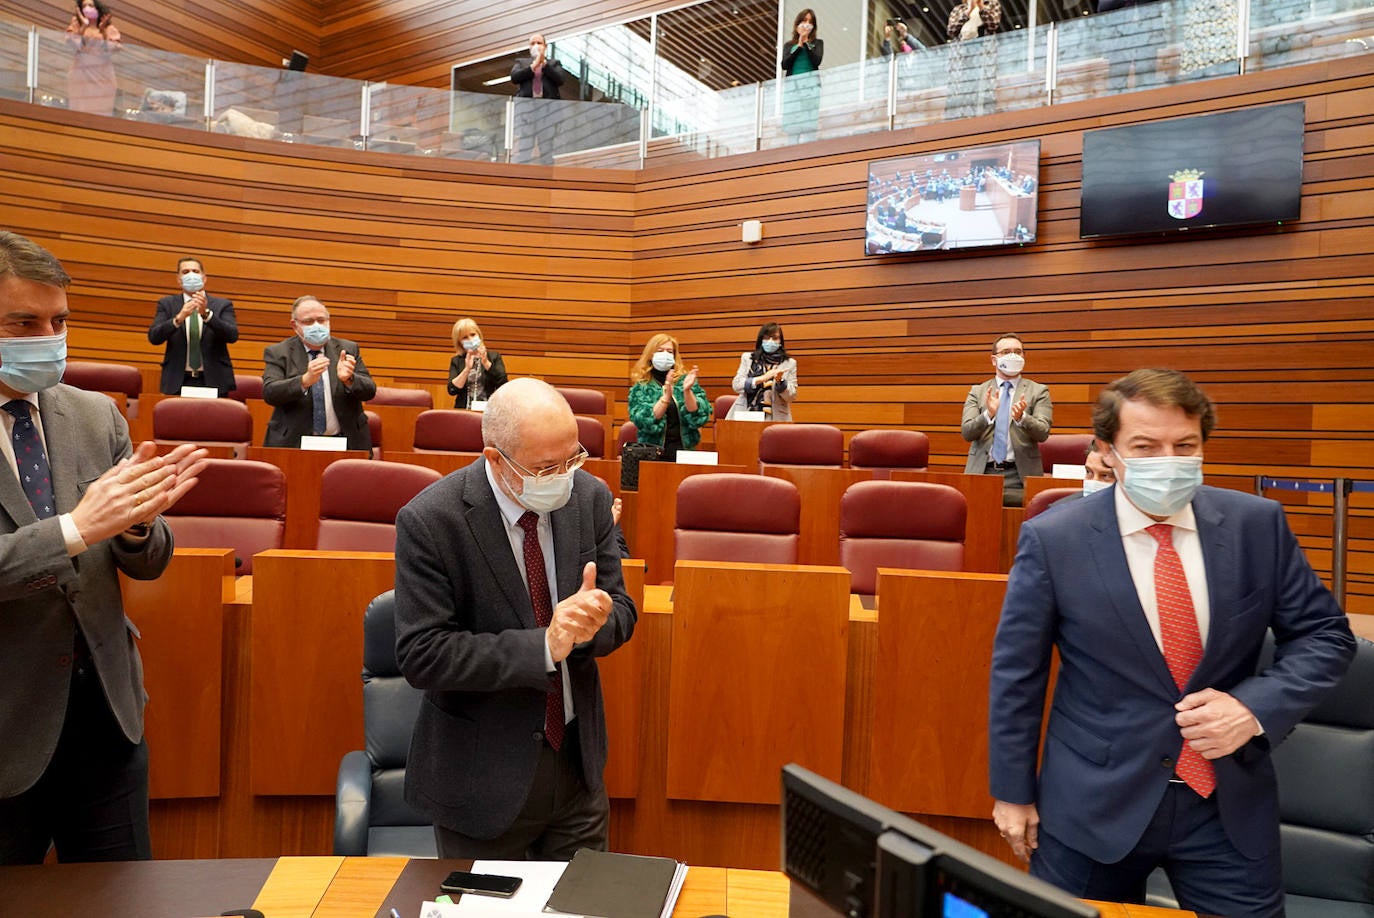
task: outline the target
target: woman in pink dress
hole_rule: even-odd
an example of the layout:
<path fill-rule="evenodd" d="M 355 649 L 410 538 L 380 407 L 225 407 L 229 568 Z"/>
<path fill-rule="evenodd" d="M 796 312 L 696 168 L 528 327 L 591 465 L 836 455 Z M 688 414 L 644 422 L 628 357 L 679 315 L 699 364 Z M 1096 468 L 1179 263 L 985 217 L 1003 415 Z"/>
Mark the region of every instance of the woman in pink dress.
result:
<path fill-rule="evenodd" d="M 67 40 L 74 48 L 74 58 L 69 72 L 68 93 L 68 109 L 106 115 L 113 114 L 116 85 L 113 55 L 120 47 L 121 37 L 117 28 L 112 25 L 112 13 L 102 0 L 77 0 L 76 12 L 67 28 Z"/>

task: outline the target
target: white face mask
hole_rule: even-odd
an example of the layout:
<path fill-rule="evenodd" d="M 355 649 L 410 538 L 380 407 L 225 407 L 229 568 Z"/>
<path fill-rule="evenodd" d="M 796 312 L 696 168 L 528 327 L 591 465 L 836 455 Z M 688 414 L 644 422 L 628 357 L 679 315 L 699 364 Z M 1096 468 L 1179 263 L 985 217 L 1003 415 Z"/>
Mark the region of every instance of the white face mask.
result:
<path fill-rule="evenodd" d="M 59 383 L 65 371 L 67 352 L 67 333 L 65 329 L 60 335 L 0 338 L 0 381 L 14 391 L 27 394 L 45 391 Z"/>
<path fill-rule="evenodd" d="M 521 476 L 522 490 L 516 500 L 528 510 L 538 513 L 549 513 L 562 508 L 569 501 L 573 484 L 574 472 L 568 472 L 538 478 L 527 475 Z"/>
<path fill-rule="evenodd" d="M 1124 473 L 1119 475 L 1120 485 L 1131 502 L 1145 513 L 1156 516 L 1171 516 L 1189 503 L 1202 483 L 1202 456 L 1171 456 L 1128 458 L 1122 457 L 1112 449 L 1124 466 Z"/>
<path fill-rule="evenodd" d="M 1018 377 L 1024 368 L 1025 360 L 1022 355 L 1014 354 L 1006 354 L 998 357 L 996 363 L 997 369 L 1004 375 L 1008 377 Z"/>
<path fill-rule="evenodd" d="M 665 373 L 673 369 L 676 363 L 675 355 L 669 352 L 657 351 L 652 355 L 652 364 L 655 369 Z"/>
<path fill-rule="evenodd" d="M 1111 486 L 1111 482 L 1100 480 L 1084 479 L 1082 489 L 1083 496 L 1103 490 Z"/>

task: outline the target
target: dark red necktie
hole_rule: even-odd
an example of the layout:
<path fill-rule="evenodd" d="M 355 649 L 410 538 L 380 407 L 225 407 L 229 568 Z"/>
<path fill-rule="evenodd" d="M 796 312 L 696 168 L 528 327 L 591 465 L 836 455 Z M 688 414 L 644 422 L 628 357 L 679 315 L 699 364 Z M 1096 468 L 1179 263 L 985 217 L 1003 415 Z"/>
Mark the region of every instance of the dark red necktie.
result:
<path fill-rule="evenodd" d="M 1158 543 L 1154 564 L 1154 579 L 1164 659 L 1181 693 L 1202 659 L 1203 651 L 1195 609 L 1181 562 L 1172 542 L 1173 526 L 1161 523 L 1147 527 L 1147 531 Z M 1215 772 L 1212 764 L 1185 741 L 1174 770 L 1192 789 L 1206 799 L 1215 789 Z"/>
<path fill-rule="evenodd" d="M 548 628 L 552 618 L 551 598 L 544 559 L 537 533 L 538 515 L 532 511 L 526 511 L 517 522 L 524 531 L 523 550 L 527 583 L 537 625 L 542 628 Z M 560 749 L 564 736 L 564 705 L 561 673 L 556 665 L 549 677 L 550 686 L 546 696 L 545 735 L 550 746 L 556 751 Z"/>

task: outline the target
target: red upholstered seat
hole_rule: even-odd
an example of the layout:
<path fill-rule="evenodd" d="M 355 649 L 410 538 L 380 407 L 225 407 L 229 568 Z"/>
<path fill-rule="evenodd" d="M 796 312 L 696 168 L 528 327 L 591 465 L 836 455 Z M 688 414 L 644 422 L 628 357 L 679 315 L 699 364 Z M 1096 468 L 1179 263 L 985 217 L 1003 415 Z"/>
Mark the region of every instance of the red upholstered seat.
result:
<path fill-rule="evenodd" d="M 1042 461 L 1044 474 L 1050 475 L 1055 464 L 1083 466 L 1088 448 L 1093 440 L 1092 434 L 1051 434 L 1046 440 L 1038 445 Z"/>
<path fill-rule="evenodd" d="M 420 413 L 416 418 L 414 436 L 414 449 L 418 452 L 481 452 L 483 445 L 481 429 L 482 413 L 456 409 L 432 409 Z"/>
<path fill-rule="evenodd" d="M 241 402 L 245 401 L 250 398 L 259 399 L 263 398 L 263 384 L 260 376 L 239 374 L 235 374 L 235 388 L 229 392 L 229 397 Z"/>
<path fill-rule="evenodd" d="M 253 554 L 282 547 L 284 534 L 286 506 L 286 479 L 281 469 L 270 463 L 237 459 L 209 459 L 195 486 L 163 514 L 174 534 L 176 546 L 180 548 L 232 548 L 241 563 L 236 572 L 251 575 Z"/>
<path fill-rule="evenodd" d="M 740 396 L 733 393 L 718 396 L 714 401 L 713 410 L 713 418 L 717 421 L 724 419 Z"/>
<path fill-rule="evenodd" d="M 66 364 L 62 380 L 65 384 L 88 391 L 123 393 L 130 400 L 137 399 L 142 391 L 142 376 L 137 368 L 129 365 L 95 362 L 71 361 Z"/>
<path fill-rule="evenodd" d="M 796 563 L 800 528 L 800 496 L 796 486 L 786 480 L 757 475 L 723 473 L 696 475 L 687 478 L 678 486 L 676 501 L 675 556 L 678 560 L 722 561 L 785 564 Z"/>
<path fill-rule="evenodd" d="M 137 368 L 129 365 L 95 362 L 71 361 L 66 364 L 62 380 L 65 384 L 88 391 L 112 393 L 121 393 L 125 395 L 127 417 L 131 419 L 138 417 L 138 401 L 142 388 L 142 376 Z"/>
<path fill-rule="evenodd" d="M 433 407 L 433 396 L 428 390 L 409 388 L 376 386 L 376 393 L 368 403 L 374 405 L 405 405 L 422 407 L 428 409 Z"/>
<path fill-rule="evenodd" d="M 830 425 L 785 423 L 772 425 L 763 430 L 760 438 L 759 451 L 761 465 L 797 465 L 840 468 L 843 463 L 843 435 L 839 428 Z"/>
<path fill-rule="evenodd" d="M 579 415 L 575 417 L 578 427 L 578 440 L 592 458 L 602 458 L 605 452 L 606 428 L 599 419 Z"/>
<path fill-rule="evenodd" d="M 392 552 L 395 548 L 395 521 L 398 511 L 424 488 L 443 477 L 438 471 L 410 464 L 360 459 L 340 459 L 326 467 L 320 482 L 320 522 L 316 546 L 318 550 Z"/>
<path fill-rule="evenodd" d="M 619 445 L 623 446 L 628 443 L 632 443 L 637 442 L 637 427 L 633 422 L 627 421 L 620 426 L 618 441 Z"/>
<path fill-rule="evenodd" d="M 876 429 L 862 431 L 854 435 L 849 444 L 849 467 L 857 469 L 883 469 L 926 470 L 929 463 L 929 439 L 925 433 L 902 429 Z"/>
<path fill-rule="evenodd" d="M 558 392 L 563 395 L 575 415 L 604 415 L 608 413 L 607 400 L 606 394 L 599 390 L 580 388 L 572 388 L 556 387 Z"/>
<path fill-rule="evenodd" d="M 1025 508 L 1024 520 L 1029 520 L 1044 512 L 1060 500 L 1081 496 L 1082 488 L 1052 488 L 1040 492 L 1030 499 Z"/>
<path fill-rule="evenodd" d="M 840 563 L 852 573 L 851 589 L 853 593 L 870 595 L 877 592 L 877 568 L 959 571 L 963 566 L 967 504 L 963 495 L 953 487 L 929 482 L 859 481 L 845 490 L 840 507 Z"/>
<path fill-rule="evenodd" d="M 228 399 L 207 399 L 174 397 L 159 401 L 153 409 L 153 439 L 158 444 L 196 443 L 201 446 L 227 446 L 235 449 L 235 455 L 242 455 L 251 444 L 253 437 L 253 424 L 250 412 L 244 403 Z"/>

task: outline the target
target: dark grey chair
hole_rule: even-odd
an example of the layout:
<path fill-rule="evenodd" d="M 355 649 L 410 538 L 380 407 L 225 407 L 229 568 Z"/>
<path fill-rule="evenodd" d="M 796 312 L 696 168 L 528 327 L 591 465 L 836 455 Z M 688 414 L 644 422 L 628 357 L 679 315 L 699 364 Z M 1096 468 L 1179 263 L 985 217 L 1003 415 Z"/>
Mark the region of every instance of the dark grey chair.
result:
<path fill-rule="evenodd" d="M 433 827 L 407 805 L 403 797 L 406 760 L 422 693 L 408 684 L 400 672 L 395 653 L 394 591 L 387 591 L 372 600 L 364 614 L 364 658 L 362 674 L 366 749 L 347 753 L 341 761 L 336 788 L 336 813 L 333 854 L 347 856 L 384 856 L 437 857 Z"/>
<path fill-rule="evenodd" d="M 1374 918 L 1374 643 L 1357 637 L 1357 653 L 1342 683 L 1272 752 L 1279 786 L 1285 907 L 1288 918 Z M 1175 906 L 1175 899 L 1161 870 L 1150 876 L 1150 904 Z M 1272 660 L 1272 639 L 1259 666 L 1264 670 Z"/>

